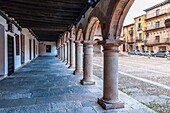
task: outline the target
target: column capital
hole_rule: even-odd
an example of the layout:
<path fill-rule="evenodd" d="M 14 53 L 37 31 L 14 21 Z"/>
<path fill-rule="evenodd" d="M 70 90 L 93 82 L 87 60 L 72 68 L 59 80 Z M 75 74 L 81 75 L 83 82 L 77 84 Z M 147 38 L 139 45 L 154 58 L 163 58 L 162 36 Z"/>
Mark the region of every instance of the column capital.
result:
<path fill-rule="evenodd" d="M 117 40 L 105 39 L 107 40 L 99 41 L 98 44 L 104 46 L 102 47 L 109 46 L 111 47 L 115 46 L 119 46 L 125 42 L 123 40 L 115 39 Z"/>
<path fill-rule="evenodd" d="M 77 40 L 73 42 L 76 44 L 81 45 L 82 45 L 81 41 Z"/>
<path fill-rule="evenodd" d="M 67 40 L 66 43 L 69 43 L 69 40 Z"/>
<path fill-rule="evenodd" d="M 61 44 L 60 46 L 57 47 L 60 48 L 61 48 Z"/>
<path fill-rule="evenodd" d="M 74 38 L 69 38 L 70 41 L 74 41 Z"/>
<path fill-rule="evenodd" d="M 98 42 L 96 41 L 88 41 L 84 40 L 83 42 L 82 40 L 83 45 L 93 45 Z"/>

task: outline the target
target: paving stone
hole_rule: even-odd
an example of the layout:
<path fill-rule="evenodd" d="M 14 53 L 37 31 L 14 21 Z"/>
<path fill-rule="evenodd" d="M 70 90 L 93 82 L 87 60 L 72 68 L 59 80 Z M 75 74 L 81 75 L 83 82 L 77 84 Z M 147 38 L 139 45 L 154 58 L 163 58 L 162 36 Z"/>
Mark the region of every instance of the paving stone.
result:
<path fill-rule="evenodd" d="M 76 76 L 72 74 L 74 70 L 67 68 L 64 63 L 61 63 L 57 58 L 53 57 L 40 57 L 35 60 L 18 71 L 11 76 L 4 79 L 0 81 L 0 113 L 132 113 L 128 111 L 137 111 L 141 109 L 147 113 L 151 110 L 133 99 L 129 98 L 125 93 L 121 93 L 121 100 L 126 103 L 126 108 L 122 109 L 110 110 L 105 110 L 97 103 L 97 99 L 102 96 L 102 92 L 103 86 L 102 88 L 103 81 L 99 78 L 95 76 L 92 78 L 96 81 L 96 85 L 92 86 L 84 86 L 79 83 L 83 76 Z"/>

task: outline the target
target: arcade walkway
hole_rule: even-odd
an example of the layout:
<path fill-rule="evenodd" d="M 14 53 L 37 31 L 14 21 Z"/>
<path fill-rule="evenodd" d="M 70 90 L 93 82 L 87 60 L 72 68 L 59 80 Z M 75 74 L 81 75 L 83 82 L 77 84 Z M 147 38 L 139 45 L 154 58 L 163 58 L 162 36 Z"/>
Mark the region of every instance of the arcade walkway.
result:
<path fill-rule="evenodd" d="M 57 58 L 53 57 L 40 57 L 35 60 L 18 71 L 12 75 L 0 81 L 0 113 L 104 113 L 145 113 L 151 113 L 155 112 L 151 110 L 125 94 L 120 91 L 120 98 L 125 104 L 125 108 L 123 109 L 108 110 L 106 111 L 101 108 L 97 103 L 97 98 L 102 97 L 102 80 L 94 76 L 94 80 L 96 81 L 96 85 L 92 86 L 83 86 L 78 82 L 83 78 L 80 76 L 72 75 L 73 70 L 68 70 L 65 64 L 61 63 Z"/>

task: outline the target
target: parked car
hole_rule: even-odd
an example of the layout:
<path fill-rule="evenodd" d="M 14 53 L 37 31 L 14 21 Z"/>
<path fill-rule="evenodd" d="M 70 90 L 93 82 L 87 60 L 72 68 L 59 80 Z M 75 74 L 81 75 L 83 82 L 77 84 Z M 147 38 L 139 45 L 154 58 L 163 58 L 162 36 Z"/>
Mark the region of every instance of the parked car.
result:
<path fill-rule="evenodd" d="M 133 55 L 140 55 L 141 54 L 140 50 L 131 50 L 133 51 L 129 51 L 128 54 Z"/>
<path fill-rule="evenodd" d="M 144 56 L 150 56 L 148 55 L 154 56 L 155 55 L 154 51 L 147 51 L 149 50 L 145 51 L 141 54 Z"/>
<path fill-rule="evenodd" d="M 141 54 L 140 50 L 136 50 L 136 55 L 141 55 Z"/>
<path fill-rule="evenodd" d="M 170 60 L 170 51 L 168 55 L 167 54 L 167 59 Z"/>
<path fill-rule="evenodd" d="M 150 51 L 146 50 L 148 51 L 144 51 L 142 54 L 143 56 L 147 56 L 150 55 Z"/>
<path fill-rule="evenodd" d="M 158 51 L 154 56 L 157 57 L 162 57 L 166 58 L 167 56 L 170 52 L 170 51 L 162 50 Z"/>
<path fill-rule="evenodd" d="M 155 55 L 154 51 L 150 51 L 150 55 L 153 56 Z"/>
<path fill-rule="evenodd" d="M 136 51 L 137 50 L 132 50 L 127 53 L 130 55 L 135 55 Z"/>

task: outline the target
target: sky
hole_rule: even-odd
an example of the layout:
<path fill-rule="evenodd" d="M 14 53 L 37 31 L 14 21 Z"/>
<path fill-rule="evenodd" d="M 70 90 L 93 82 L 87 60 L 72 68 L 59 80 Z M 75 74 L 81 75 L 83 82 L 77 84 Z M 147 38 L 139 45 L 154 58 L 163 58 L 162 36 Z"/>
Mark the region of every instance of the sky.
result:
<path fill-rule="evenodd" d="M 134 4 L 133 4 L 128 13 L 125 19 L 124 24 L 124 25 L 128 25 L 129 24 L 134 23 L 134 18 L 143 14 L 144 14 L 146 13 L 142 10 L 144 10 L 152 6 L 162 2 L 166 0 L 135 0 Z"/>

